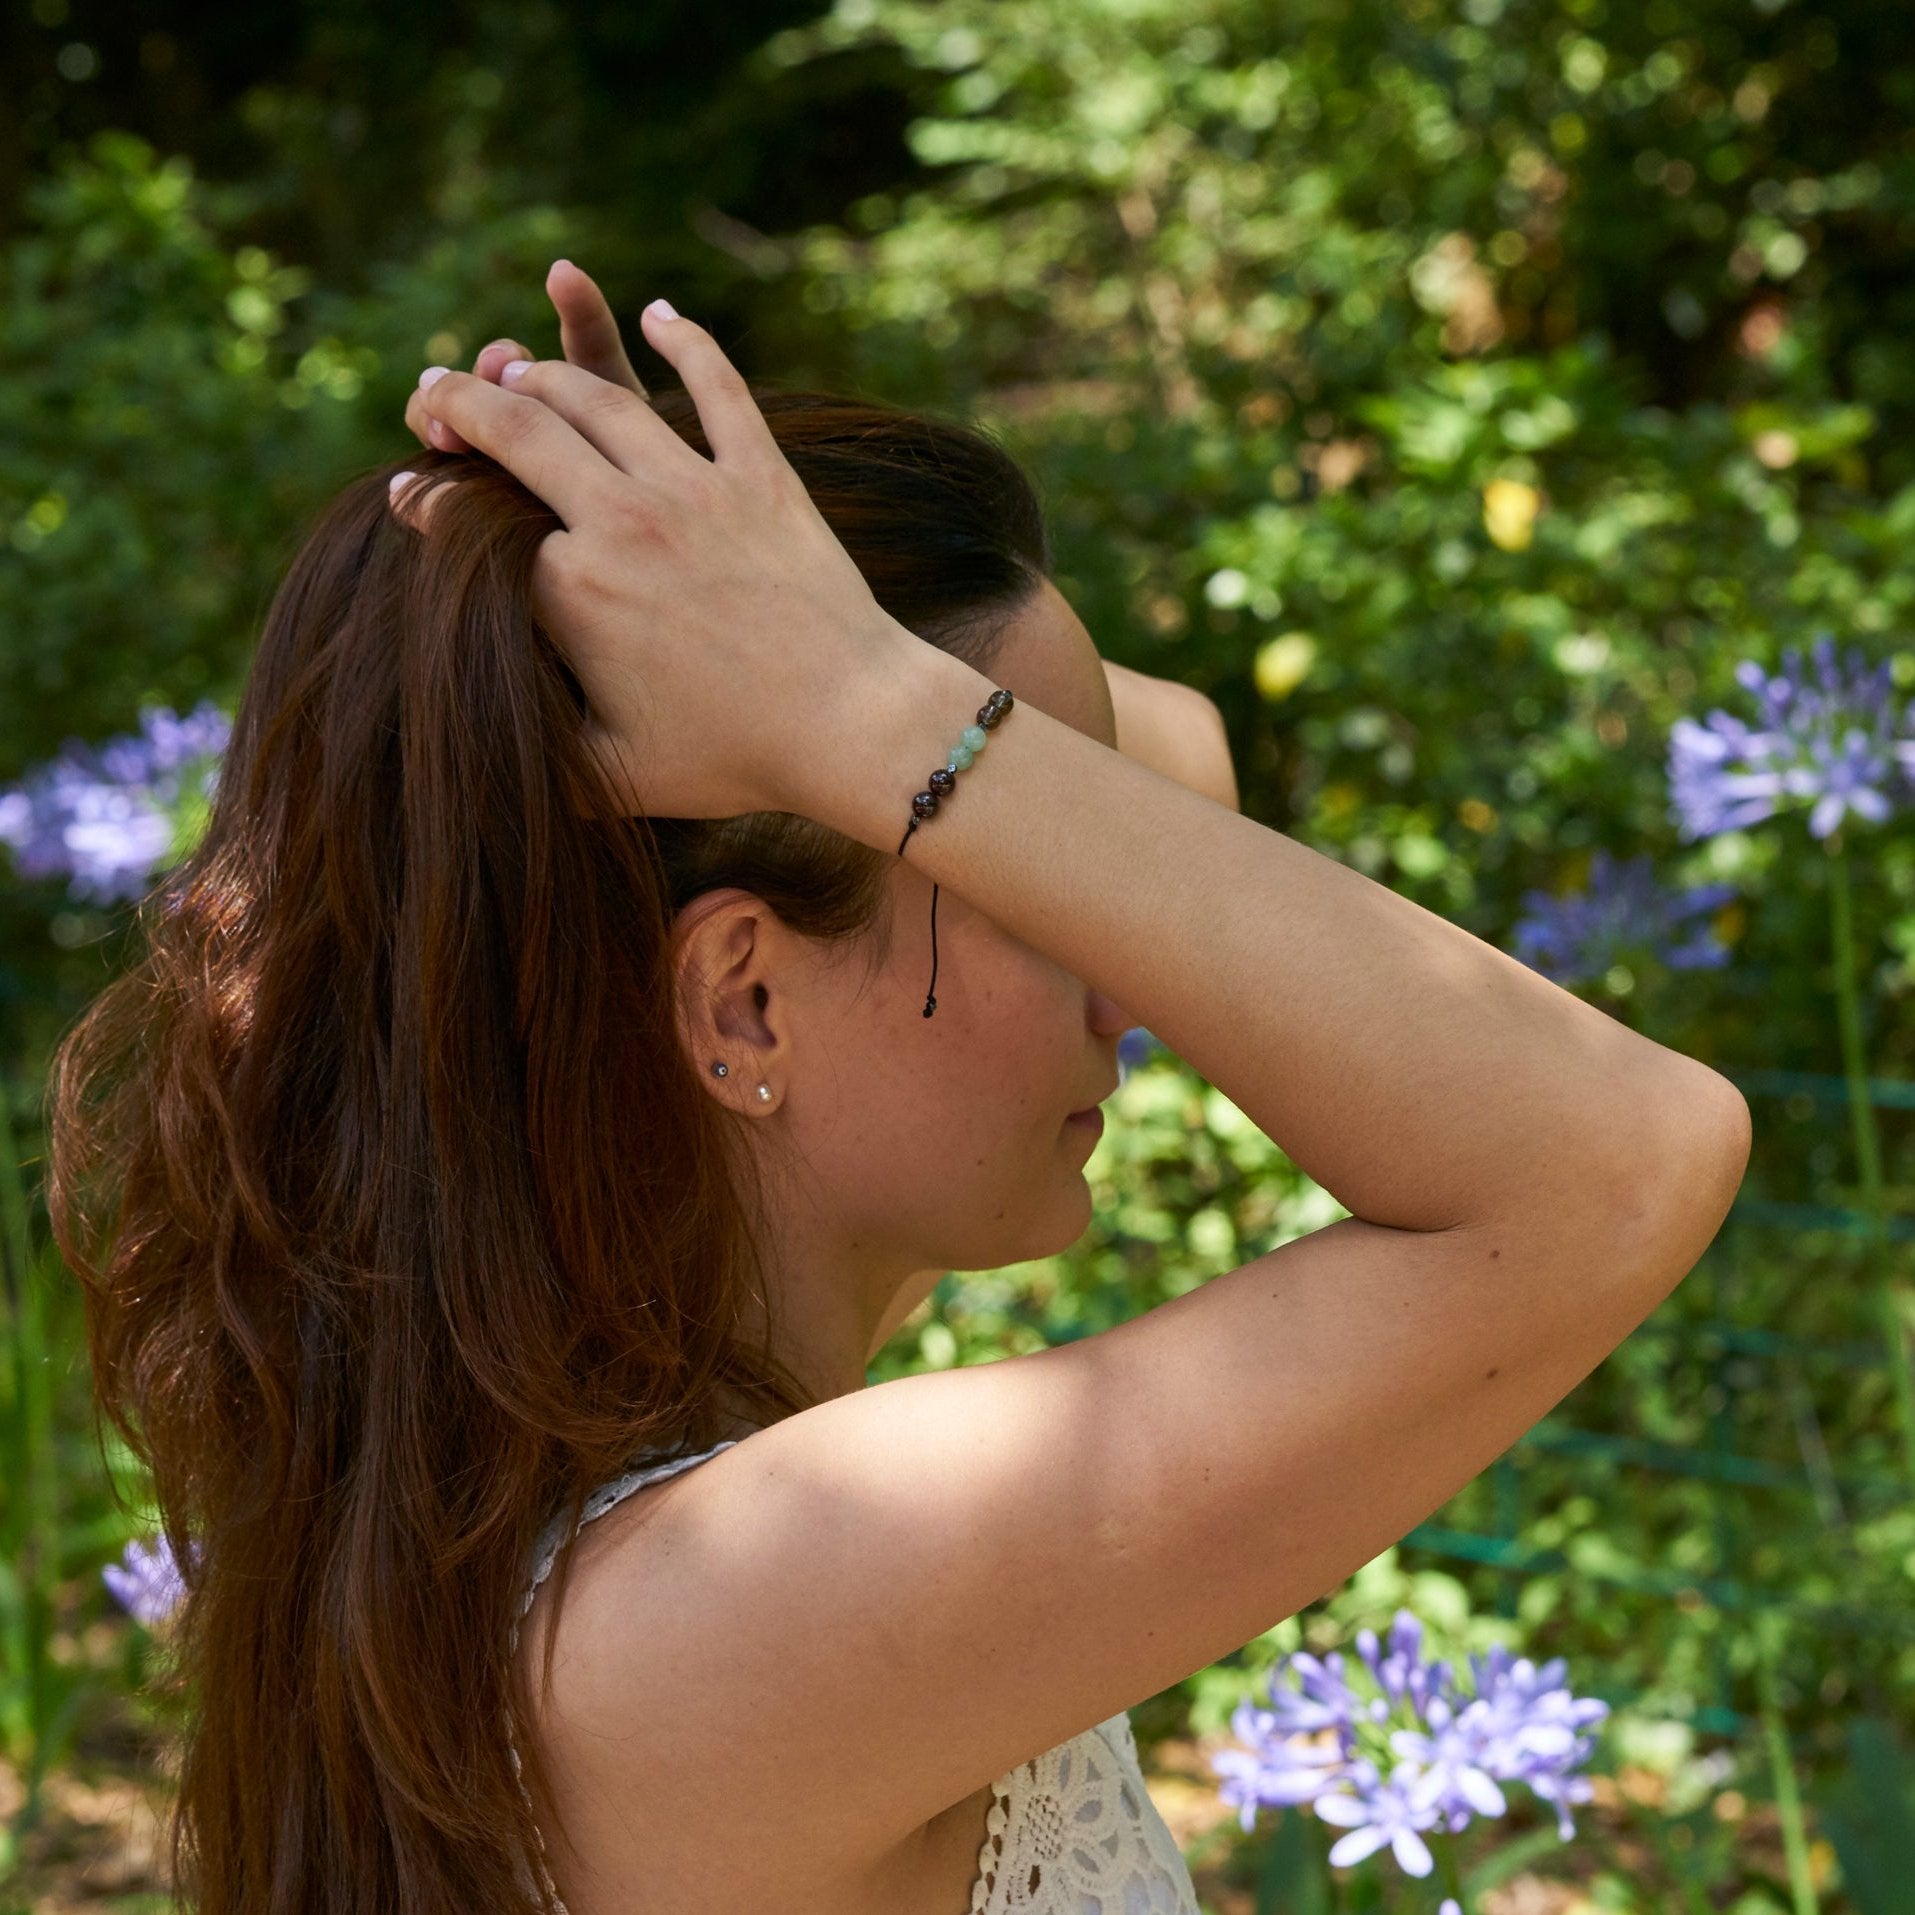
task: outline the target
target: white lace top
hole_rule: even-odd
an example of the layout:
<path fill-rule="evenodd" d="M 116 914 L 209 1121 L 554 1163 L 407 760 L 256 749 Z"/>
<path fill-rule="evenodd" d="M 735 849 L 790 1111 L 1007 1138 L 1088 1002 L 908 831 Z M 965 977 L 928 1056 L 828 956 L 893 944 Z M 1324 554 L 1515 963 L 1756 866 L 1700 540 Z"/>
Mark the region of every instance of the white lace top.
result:
<path fill-rule="evenodd" d="M 1200 1915 L 1195 1892 L 1178 1847 L 1147 1792 L 1127 1712 L 1119 1713 L 996 1778 L 968 1909 L 951 1915 Z M 707 1460 L 740 1439 L 730 1439 L 701 1452 L 630 1471 L 591 1493 L 582 1509 L 581 1524 L 598 1518 L 635 1491 Z M 553 1519 L 538 1539 L 511 1639 L 515 1650 L 519 1626 L 565 1541 L 562 1517 Z M 558 1907 L 562 1907 L 540 1856 L 540 1872 Z"/>

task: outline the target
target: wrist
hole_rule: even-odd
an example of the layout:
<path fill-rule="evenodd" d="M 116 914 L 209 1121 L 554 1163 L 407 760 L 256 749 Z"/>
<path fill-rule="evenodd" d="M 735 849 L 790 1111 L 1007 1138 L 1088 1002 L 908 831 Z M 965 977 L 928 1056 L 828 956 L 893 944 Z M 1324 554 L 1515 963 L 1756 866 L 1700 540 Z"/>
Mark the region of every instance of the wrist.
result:
<path fill-rule="evenodd" d="M 804 727 L 808 741 L 795 766 L 789 808 L 884 852 L 895 854 L 913 817 L 912 802 L 932 771 L 945 765 L 951 748 L 996 686 L 995 680 L 889 620 L 894 640 L 874 647 L 872 663 L 834 697 L 829 723 Z"/>

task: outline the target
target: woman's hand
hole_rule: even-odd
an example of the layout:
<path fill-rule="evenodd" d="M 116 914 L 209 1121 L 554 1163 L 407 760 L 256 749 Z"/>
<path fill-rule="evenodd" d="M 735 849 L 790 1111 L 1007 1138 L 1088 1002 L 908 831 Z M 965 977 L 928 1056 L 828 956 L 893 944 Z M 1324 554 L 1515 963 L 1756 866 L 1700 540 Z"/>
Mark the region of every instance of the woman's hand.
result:
<path fill-rule="evenodd" d="M 1235 811 L 1241 805 L 1226 728 L 1216 704 L 1196 689 L 1104 660 L 1116 716 L 1118 748 L 1126 754 Z M 546 291 L 559 319 L 563 359 L 647 401 L 650 397 L 631 363 L 609 303 L 592 277 L 568 260 L 557 260 L 547 274 Z M 424 443 L 441 451 L 462 452 L 473 449 L 462 436 L 415 403 L 407 412 L 407 422 Z M 474 358 L 473 375 L 496 385 L 505 366 L 533 356 L 514 339 L 493 340 Z"/>
<path fill-rule="evenodd" d="M 647 341 L 674 367 L 693 401 L 713 456 L 704 457 L 659 418 L 637 391 L 560 360 L 504 367 L 498 384 L 470 374 L 431 368 L 408 404 L 407 421 L 428 444 L 435 421 L 507 469 L 563 522 L 539 547 L 533 576 L 534 608 L 575 669 L 592 710 L 585 736 L 625 811 L 713 819 L 766 809 L 805 811 L 799 792 L 818 742 L 794 715 L 851 712 L 912 672 L 923 642 L 885 614 L 780 449 L 742 377 L 707 332 L 657 301 L 640 318 Z M 430 490 L 457 475 L 455 465 L 393 478 L 395 511 L 416 528 Z"/>
<path fill-rule="evenodd" d="M 588 274 L 568 260 L 557 260 L 549 271 L 544 286 L 559 319 L 563 359 L 645 399 L 650 397 L 627 355 L 618 325 L 600 288 Z M 504 365 L 534 356 L 514 339 L 490 341 L 474 359 L 472 374 L 496 385 Z M 412 428 L 431 449 L 466 453 L 472 447 L 447 425 L 429 419 Z"/>
<path fill-rule="evenodd" d="M 1240 810 L 1240 798 L 1227 730 L 1220 710 L 1205 694 L 1178 682 L 1143 674 L 1107 659 L 1103 661 L 1115 711 L 1118 750 L 1232 810 Z"/>

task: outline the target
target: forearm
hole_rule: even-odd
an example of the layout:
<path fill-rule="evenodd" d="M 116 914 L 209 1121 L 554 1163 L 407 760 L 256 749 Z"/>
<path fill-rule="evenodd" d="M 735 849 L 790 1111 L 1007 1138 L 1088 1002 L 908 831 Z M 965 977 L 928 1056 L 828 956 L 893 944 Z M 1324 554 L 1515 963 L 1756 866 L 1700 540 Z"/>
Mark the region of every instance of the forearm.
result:
<path fill-rule="evenodd" d="M 1738 1098 L 1717 1074 L 1632 1032 L 1477 938 L 1335 861 L 1191 791 L 1025 703 L 1012 710 L 951 798 L 909 838 L 905 854 L 916 868 L 1120 1003 L 1241 1108 L 1356 1216 L 1421 1231 L 1552 1209 L 1567 1231 L 1598 1220 L 1676 1152 L 1674 1183 L 1687 1165 L 1727 1162 Z M 904 667 L 865 689 L 809 763 L 800 809 L 885 852 L 896 852 L 914 792 L 994 686 L 990 678 L 926 645 Z"/>

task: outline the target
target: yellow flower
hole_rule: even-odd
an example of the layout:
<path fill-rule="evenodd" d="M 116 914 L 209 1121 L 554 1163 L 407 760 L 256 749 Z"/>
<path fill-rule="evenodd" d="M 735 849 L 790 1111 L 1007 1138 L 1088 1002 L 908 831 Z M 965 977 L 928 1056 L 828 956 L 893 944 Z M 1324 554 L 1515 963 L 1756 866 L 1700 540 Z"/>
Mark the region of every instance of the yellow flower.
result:
<path fill-rule="evenodd" d="M 1519 551 L 1527 548 L 1532 540 L 1534 523 L 1541 505 L 1541 496 L 1535 488 L 1521 481 L 1500 478 L 1488 482 L 1483 491 L 1483 515 L 1485 527 L 1493 543 L 1505 551 Z"/>
<path fill-rule="evenodd" d="M 1317 641 L 1307 632 L 1291 631 L 1270 640 L 1258 650 L 1254 667 L 1254 678 L 1260 694 L 1268 701 L 1277 702 L 1288 696 L 1309 673 L 1317 652 Z"/>

